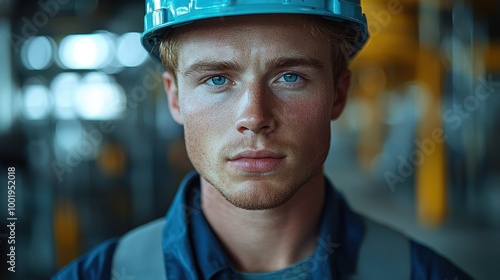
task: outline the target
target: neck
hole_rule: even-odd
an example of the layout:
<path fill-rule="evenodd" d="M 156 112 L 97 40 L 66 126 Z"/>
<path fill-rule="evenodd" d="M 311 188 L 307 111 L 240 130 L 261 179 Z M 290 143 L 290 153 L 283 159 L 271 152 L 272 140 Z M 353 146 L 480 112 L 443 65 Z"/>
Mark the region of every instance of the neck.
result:
<path fill-rule="evenodd" d="M 299 189 L 291 199 L 281 206 L 273 209 L 265 210 L 247 210 L 239 208 L 231 204 L 209 183 L 202 178 L 201 180 L 203 212 L 208 222 L 224 246 L 234 268 L 239 271 L 246 272 L 266 272 L 279 270 L 288 267 L 312 254 L 316 247 L 316 239 L 319 235 L 320 225 L 320 218 L 324 202 L 324 179 L 321 171 Z"/>

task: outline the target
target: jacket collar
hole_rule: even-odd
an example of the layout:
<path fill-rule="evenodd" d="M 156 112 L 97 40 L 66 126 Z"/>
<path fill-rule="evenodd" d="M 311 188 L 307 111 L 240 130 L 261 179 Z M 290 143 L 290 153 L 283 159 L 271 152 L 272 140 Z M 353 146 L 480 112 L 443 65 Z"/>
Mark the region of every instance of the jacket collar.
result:
<path fill-rule="evenodd" d="M 201 207 L 200 177 L 196 172 L 192 172 L 184 179 L 170 208 L 166 217 L 166 224 L 163 234 L 162 244 L 165 260 L 167 279 L 226 279 L 234 278 L 234 272 L 220 242 L 210 227 L 203 214 Z M 326 178 L 326 183 L 324 208 L 322 213 L 320 235 L 317 240 L 318 244 L 307 266 L 303 266 L 304 270 L 296 273 L 310 272 L 313 279 L 335 279 L 342 278 L 355 272 L 359 249 L 364 233 L 364 227 L 358 215 L 352 212 L 341 194 L 336 191 Z"/>

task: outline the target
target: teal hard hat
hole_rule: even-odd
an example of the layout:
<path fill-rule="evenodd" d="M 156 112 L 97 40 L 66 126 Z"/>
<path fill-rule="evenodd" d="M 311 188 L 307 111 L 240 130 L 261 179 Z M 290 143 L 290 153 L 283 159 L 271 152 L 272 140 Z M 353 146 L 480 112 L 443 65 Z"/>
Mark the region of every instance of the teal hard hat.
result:
<path fill-rule="evenodd" d="M 330 20 L 349 23 L 354 27 L 356 34 L 354 42 L 352 42 L 353 50 L 350 56 L 354 56 L 364 45 L 369 38 L 366 17 L 362 12 L 360 0 L 146 0 L 146 14 L 144 18 L 144 31 L 141 37 L 142 43 L 146 50 L 155 58 L 159 59 L 159 44 L 168 34 L 171 29 L 180 26 L 196 21 L 205 19 L 230 16 L 261 14 L 301 14 L 321 16 Z"/>

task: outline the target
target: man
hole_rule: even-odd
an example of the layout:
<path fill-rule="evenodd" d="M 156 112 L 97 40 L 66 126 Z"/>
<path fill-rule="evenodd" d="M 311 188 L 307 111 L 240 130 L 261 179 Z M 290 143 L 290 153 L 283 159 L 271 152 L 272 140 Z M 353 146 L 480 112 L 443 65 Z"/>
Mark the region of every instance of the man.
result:
<path fill-rule="evenodd" d="M 196 170 L 184 180 L 166 218 L 151 223 L 133 231 L 122 238 L 108 241 L 71 264 L 57 275 L 56 279 L 341 279 L 470 279 L 463 272 L 430 250 L 352 212 L 340 194 L 336 192 L 324 177 L 322 167 L 329 150 L 330 136 L 330 122 L 340 116 L 346 103 L 351 75 L 347 67 L 349 61 L 367 40 L 366 22 L 357 1 L 330 0 L 280 1 L 173 1 L 163 4 L 147 0 L 146 31 L 142 42 L 150 52 L 161 59 L 168 71 L 163 75 L 170 110 L 175 120 L 183 126 L 188 155 Z"/>

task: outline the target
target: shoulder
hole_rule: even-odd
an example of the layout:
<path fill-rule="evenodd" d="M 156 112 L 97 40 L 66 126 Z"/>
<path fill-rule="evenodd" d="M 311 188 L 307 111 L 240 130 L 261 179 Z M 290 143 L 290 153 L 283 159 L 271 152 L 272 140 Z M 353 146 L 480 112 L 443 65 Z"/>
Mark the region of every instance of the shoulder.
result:
<path fill-rule="evenodd" d="M 473 279 L 451 262 L 433 250 L 409 238 L 397 231 L 391 228 L 366 218 L 362 218 L 365 228 L 365 234 L 362 246 L 360 252 L 359 267 L 362 271 L 363 267 L 372 274 L 385 275 L 389 272 L 394 274 L 394 279 L 415 279 L 442 280 L 446 279 L 451 280 Z M 403 278 L 402 275 L 408 275 Z"/>
<path fill-rule="evenodd" d="M 408 279 L 411 273 L 410 244 L 408 238 L 399 232 L 391 228 L 364 217 L 360 218 L 364 226 L 364 234 L 359 252 L 357 268 L 357 277 L 352 279 Z"/>
<path fill-rule="evenodd" d="M 72 279 L 111 279 L 111 264 L 115 248 L 118 242 L 119 238 L 113 238 L 102 243 L 92 250 L 75 260 L 64 268 L 52 278 L 53 280 Z"/>
<path fill-rule="evenodd" d="M 133 230 L 123 236 L 118 245 L 112 263 L 112 267 L 123 273 L 132 276 L 139 275 L 148 279 L 160 279 L 158 276 L 164 275 L 162 243 L 163 231 L 165 224 L 165 219 L 161 218 L 148 223 Z"/>
<path fill-rule="evenodd" d="M 410 241 L 411 245 L 412 271 L 412 279 L 421 279 L 440 280 L 444 279 L 453 280 L 467 280 L 473 278 L 467 274 L 447 259 L 429 248 L 415 241 Z"/>
<path fill-rule="evenodd" d="M 123 268 L 125 262 L 130 262 L 141 261 L 141 263 L 150 263 L 144 259 L 150 256 L 154 258 L 158 257 L 158 250 L 154 250 L 161 243 L 161 233 L 165 223 L 165 219 L 158 219 L 131 230 L 120 238 L 109 239 L 87 253 L 83 255 L 65 267 L 52 278 L 53 280 L 72 279 L 111 279 L 112 274 L 117 274 L 130 273 L 128 270 L 125 272 L 121 270 L 113 271 L 114 268 Z"/>

